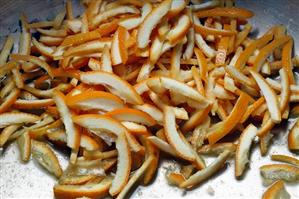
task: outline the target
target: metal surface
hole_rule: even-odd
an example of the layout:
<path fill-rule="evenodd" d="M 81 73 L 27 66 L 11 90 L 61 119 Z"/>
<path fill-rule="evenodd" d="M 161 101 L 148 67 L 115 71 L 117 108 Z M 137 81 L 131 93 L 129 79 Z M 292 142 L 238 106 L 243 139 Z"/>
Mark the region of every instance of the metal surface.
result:
<path fill-rule="evenodd" d="M 174 187 L 169 186 L 165 179 L 165 173 L 169 170 L 178 169 L 175 160 L 166 160 L 161 163 L 156 179 L 150 186 L 144 187 L 140 186 L 131 194 L 131 198 L 178 198 L 182 197 L 187 198 L 260 198 L 266 187 L 262 185 L 262 181 L 259 172 L 259 167 L 264 164 L 271 162 L 268 156 L 261 158 L 257 143 L 255 144 L 250 159 L 250 169 L 247 170 L 242 180 L 236 180 L 234 176 L 234 165 L 233 160 L 230 160 L 226 167 L 214 177 L 190 191 L 186 192 Z M 15 143 L 12 143 L 0 156 L 0 198 L 53 198 L 52 188 L 55 183 L 56 179 L 48 174 L 33 161 L 26 164 L 22 163 L 19 158 L 19 154 Z M 243 1 L 239 0 L 236 5 L 255 11 L 256 16 L 251 22 L 254 28 L 254 35 L 258 35 L 263 32 L 271 26 L 277 24 L 283 24 L 287 27 L 290 34 L 294 37 L 296 46 L 299 46 L 299 27 L 298 23 L 299 15 L 299 0 L 261 0 L 257 1 L 249 0 Z M 5 0 L 0 0 L 0 44 L 2 44 L 6 36 L 12 32 L 16 37 L 19 31 L 18 20 L 21 13 L 25 13 L 29 17 L 30 21 L 35 20 L 39 20 L 52 19 L 63 7 L 63 1 L 59 0 L 17 0 L 13 1 Z M 276 153 L 292 155 L 288 150 L 286 140 L 287 134 L 287 130 L 292 122 L 292 118 L 290 121 L 279 128 L 275 130 L 274 144 L 271 146 L 269 154 Z M 287 189 L 293 198 L 299 198 L 299 186 L 287 184 Z M 68 160 L 59 153 L 59 159 L 65 169 Z M 75 14 L 80 13 L 79 2 L 74 0 L 76 10 Z M 295 54 L 299 54 L 298 47 Z M 213 160 L 208 160 L 208 164 Z"/>

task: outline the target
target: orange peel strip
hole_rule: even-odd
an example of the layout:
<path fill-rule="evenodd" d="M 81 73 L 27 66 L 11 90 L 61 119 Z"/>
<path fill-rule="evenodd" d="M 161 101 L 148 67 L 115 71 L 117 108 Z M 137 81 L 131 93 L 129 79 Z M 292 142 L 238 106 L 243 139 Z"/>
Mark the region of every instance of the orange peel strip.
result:
<path fill-rule="evenodd" d="M 170 10 L 172 1 L 170 0 L 164 0 L 161 4 L 153 9 L 145 18 L 141 24 L 138 29 L 137 40 L 137 46 L 140 48 L 144 48 L 148 45 L 152 31 L 157 25 L 159 22 L 168 12 Z"/>
<path fill-rule="evenodd" d="M 129 121 L 143 124 L 148 126 L 152 126 L 156 124 L 156 122 L 151 116 L 144 112 L 139 110 L 128 108 L 119 108 L 121 109 L 116 109 L 112 111 L 105 114 L 106 115 L 121 121 Z"/>
<path fill-rule="evenodd" d="M 61 44 L 61 46 L 77 45 L 90 41 L 95 40 L 101 38 L 101 33 L 100 35 L 99 31 L 95 30 L 96 31 L 93 31 L 85 33 L 81 33 L 73 35 L 67 36 L 63 41 Z"/>
<path fill-rule="evenodd" d="M 10 56 L 12 60 L 19 61 L 28 61 L 41 67 L 46 70 L 49 75 L 49 76 L 53 78 L 54 76 L 54 75 L 51 68 L 48 64 L 48 63 L 43 60 L 40 59 L 40 58 L 33 56 L 27 55 L 15 54 L 11 54 L 11 56 Z"/>
<path fill-rule="evenodd" d="M 207 135 L 207 136 L 209 143 L 210 144 L 214 144 L 230 132 L 240 120 L 246 111 L 250 98 L 246 95 L 242 93 L 236 103 L 233 109 L 228 117 L 224 120 L 222 125 L 221 125 L 216 129 Z"/>
<path fill-rule="evenodd" d="M 273 33 L 267 33 L 260 38 L 254 41 L 248 46 L 245 49 L 240 55 L 236 61 L 235 66 L 238 69 L 243 69 L 243 68 L 245 64 L 256 49 L 261 47 L 262 46 L 266 45 L 269 41 L 271 41 L 273 37 Z"/>
<path fill-rule="evenodd" d="M 235 7 L 227 8 L 222 8 L 218 7 L 220 8 L 216 8 L 200 11 L 195 14 L 200 18 L 211 17 L 223 17 L 238 18 L 243 19 L 250 18 L 254 16 L 254 13 L 246 9 L 242 8 L 233 8 Z"/>
<path fill-rule="evenodd" d="M 67 146 L 68 146 L 73 149 L 77 149 L 79 147 L 80 141 L 80 134 L 76 128 L 72 120 L 70 111 L 67 106 L 65 101 L 66 101 L 65 97 L 60 91 L 56 90 L 54 90 L 53 93 L 53 98 L 55 102 L 60 115 L 64 124 L 66 132 L 67 138 Z"/>
<path fill-rule="evenodd" d="M 107 86 L 110 91 L 115 94 L 122 98 L 127 102 L 138 105 L 143 104 L 143 100 L 133 87 L 127 82 L 123 80 L 119 77 L 116 75 L 110 73 L 104 72 L 86 72 L 80 74 L 80 80 L 84 83 L 92 85 L 102 85 Z"/>
<path fill-rule="evenodd" d="M 292 70 L 293 66 L 292 59 L 292 53 L 293 43 L 293 39 L 290 39 L 284 46 L 282 50 L 281 60 L 282 62 L 282 66 L 286 69 L 290 83 L 291 84 L 295 84 L 295 81 L 294 76 Z"/>
<path fill-rule="evenodd" d="M 213 28 L 211 28 L 204 26 L 200 24 L 194 24 L 194 28 L 195 32 L 199 33 L 204 36 L 210 35 L 221 36 L 231 36 L 236 35 L 236 32 L 235 31 L 227 30 L 221 30 Z"/>
<path fill-rule="evenodd" d="M 286 155 L 274 154 L 272 155 L 271 156 L 271 160 L 283 162 L 295 165 L 295 166 L 299 166 L 299 160 L 294 157 L 293 157 Z"/>
<path fill-rule="evenodd" d="M 284 183 L 282 180 L 278 180 L 269 187 L 263 194 L 262 199 L 266 199 L 281 198 L 290 198 L 290 196 L 288 192 L 287 192 L 285 188 Z"/>
<path fill-rule="evenodd" d="M 164 108 L 164 124 L 165 134 L 169 143 L 174 149 L 178 155 L 184 159 L 191 161 L 193 161 L 195 160 L 195 156 L 194 152 L 189 144 L 183 140 L 176 128 L 175 116 L 174 111 L 168 106 Z"/>
<path fill-rule="evenodd" d="M 19 96 L 20 94 L 20 90 L 16 88 L 15 88 L 5 97 L 4 97 L 2 102 L 0 106 L 0 113 L 6 112 L 15 102 Z"/>
<path fill-rule="evenodd" d="M 261 68 L 263 63 L 264 63 L 267 57 L 277 48 L 283 45 L 288 42 L 291 38 L 290 36 L 285 36 L 277 38 L 276 38 L 271 42 L 267 45 L 261 49 L 253 64 L 252 69 L 256 71 L 260 71 Z"/>
<path fill-rule="evenodd" d="M 118 97 L 110 93 L 101 91 L 83 91 L 83 92 L 74 96 L 70 96 L 66 98 L 66 104 L 72 108 L 75 108 L 83 110 L 93 110 L 97 109 L 100 110 L 111 111 L 118 108 L 122 108 L 124 105 L 123 101 Z"/>

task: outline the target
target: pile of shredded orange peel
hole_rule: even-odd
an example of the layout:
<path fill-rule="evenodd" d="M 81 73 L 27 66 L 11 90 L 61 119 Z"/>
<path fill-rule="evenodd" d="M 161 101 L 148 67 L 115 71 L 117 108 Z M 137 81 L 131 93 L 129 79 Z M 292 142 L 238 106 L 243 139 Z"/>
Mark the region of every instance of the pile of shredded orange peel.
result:
<path fill-rule="evenodd" d="M 235 177 L 240 178 L 249 162 L 250 149 L 254 140 L 259 142 L 261 156 L 266 155 L 273 136 L 271 129 L 285 120 L 299 115 L 299 87 L 296 83 L 294 69 L 299 66 L 299 56 L 293 56 L 293 40 L 283 25 L 274 26 L 258 38 L 251 38 L 252 25 L 247 21 L 255 14 L 247 9 L 234 7 L 233 0 L 214 0 L 202 3 L 197 0 L 186 1 L 180 0 L 120 0 L 114 1 L 84 0 L 85 11 L 78 17 L 74 18 L 71 0 L 66 2 L 66 7 L 53 20 L 30 23 L 24 14 L 20 19 L 22 25 L 17 53 L 11 53 L 14 43 L 13 36 L 8 36 L 0 55 L 0 147 L 4 147 L 16 140 L 18 144 L 22 161 L 28 162 L 32 157 L 59 180 L 53 190 L 56 198 L 76 198 L 80 197 L 99 198 L 109 195 L 118 198 L 125 198 L 137 181 L 146 186 L 153 181 L 164 152 L 182 164 L 181 172 L 169 172 L 166 176 L 168 183 L 187 190 L 206 180 L 224 166 L 228 158 L 235 158 Z M 261 197 L 272 198 L 283 195 L 289 197 L 284 184 L 299 181 L 299 160 L 294 157 L 277 154 L 271 156 L 272 160 L 286 163 L 265 165 L 260 168 L 262 177 L 271 185 Z M 292 151 L 299 150 L 299 122 L 297 118 L 294 125 L 288 133 L 288 148 Z M 69 149 L 69 166 L 63 171 L 53 149 L 57 146 Z M 217 156 L 209 166 L 205 162 L 205 156 Z M 41 34 L 38 38 L 33 37 L 34 32 Z"/>

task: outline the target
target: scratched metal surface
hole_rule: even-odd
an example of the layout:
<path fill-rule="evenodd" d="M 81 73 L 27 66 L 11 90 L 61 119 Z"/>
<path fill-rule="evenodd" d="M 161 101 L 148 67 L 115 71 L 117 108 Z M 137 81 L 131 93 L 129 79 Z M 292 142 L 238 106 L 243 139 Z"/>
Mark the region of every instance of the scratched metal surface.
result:
<path fill-rule="evenodd" d="M 234 176 L 234 164 L 231 159 L 224 168 L 218 174 L 191 191 L 186 192 L 174 187 L 169 186 L 165 179 L 165 173 L 169 170 L 173 170 L 178 169 L 176 162 L 172 160 L 164 160 L 161 164 L 156 179 L 150 186 L 144 187 L 140 186 L 131 194 L 131 198 L 211 198 L 260 198 L 266 187 L 262 185 L 262 181 L 259 174 L 259 167 L 264 164 L 272 162 L 268 157 L 261 157 L 258 149 L 258 145 L 255 142 L 250 161 L 250 167 L 242 180 L 236 180 Z M 15 142 L 4 150 L 0 156 L 0 198 L 53 198 L 52 188 L 55 183 L 56 179 L 49 175 L 33 161 L 26 164 L 21 163 Z M 298 22 L 299 16 L 299 0 L 239 0 L 236 5 L 253 10 L 256 15 L 252 22 L 255 34 L 259 35 L 271 26 L 275 24 L 282 24 L 286 25 L 290 34 L 294 37 L 296 46 L 299 46 L 299 26 Z M 18 20 L 21 13 L 25 13 L 29 17 L 30 21 L 39 20 L 52 19 L 63 7 L 63 1 L 59 0 L 0 0 L 0 44 L 2 45 L 5 38 L 8 34 L 12 34 L 16 36 L 16 42 L 19 29 Z M 294 121 L 291 119 L 275 130 L 274 144 L 270 147 L 270 154 L 275 153 L 286 154 L 296 156 L 287 150 L 286 136 L 288 130 Z M 295 185 L 287 184 L 287 189 L 293 198 L 299 198 L 299 186 Z M 63 154 L 57 153 L 60 161 L 64 169 L 67 164 L 67 159 Z M 79 14 L 81 9 L 78 1 L 74 1 L 76 10 L 75 15 Z M 295 53 L 299 54 L 298 47 Z M 208 159 L 208 164 L 213 160 Z M 18 48 L 16 44 L 14 51 Z"/>

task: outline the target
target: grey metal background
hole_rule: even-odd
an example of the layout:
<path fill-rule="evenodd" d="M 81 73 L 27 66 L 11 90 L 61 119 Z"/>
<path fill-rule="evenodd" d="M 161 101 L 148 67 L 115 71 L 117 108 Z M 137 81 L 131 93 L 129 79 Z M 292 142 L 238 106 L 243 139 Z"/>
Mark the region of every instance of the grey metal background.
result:
<path fill-rule="evenodd" d="M 144 187 L 140 186 L 132 193 L 131 197 L 134 198 L 209 198 L 217 199 L 224 198 L 260 198 L 266 188 L 262 184 L 258 168 L 262 165 L 268 163 L 272 163 L 269 157 L 261 157 L 257 144 L 255 144 L 251 157 L 250 169 L 245 174 L 243 180 L 235 180 L 234 173 L 233 160 L 231 160 L 223 170 L 206 182 L 202 184 L 193 190 L 187 192 L 168 185 L 164 176 L 167 171 L 178 169 L 176 162 L 172 160 L 166 160 L 161 163 L 158 174 L 154 182 L 150 186 Z M 0 156 L 0 198 L 53 198 L 52 188 L 55 183 L 56 179 L 48 174 L 33 161 L 26 164 L 21 163 L 18 151 L 14 142 Z M 283 24 L 287 27 L 290 34 L 294 37 L 296 46 L 299 46 L 299 0 L 237 0 L 237 6 L 244 7 L 254 11 L 256 15 L 251 21 L 253 25 L 255 34 L 259 35 L 271 26 L 277 24 Z M 52 19 L 63 7 L 65 1 L 59 0 L 0 0 L 0 47 L 8 34 L 13 34 L 17 37 L 19 29 L 18 20 L 21 13 L 26 14 L 30 21 L 35 20 L 39 20 Z M 296 156 L 288 151 L 286 142 L 287 132 L 291 125 L 293 120 L 291 118 L 288 123 L 275 130 L 274 144 L 270 147 L 270 154 L 275 153 L 286 154 Z M 293 198 L 299 198 L 299 185 L 287 184 L 287 189 Z M 74 1 L 75 15 L 79 14 L 81 9 L 78 1 Z M 65 167 L 67 164 L 67 158 L 58 153 L 61 164 Z M 299 54 L 298 47 L 295 54 Z M 208 159 L 208 163 L 213 160 Z"/>

